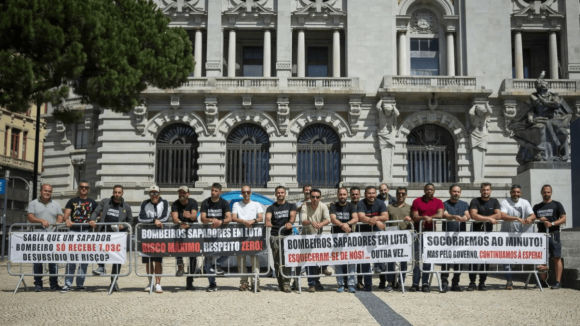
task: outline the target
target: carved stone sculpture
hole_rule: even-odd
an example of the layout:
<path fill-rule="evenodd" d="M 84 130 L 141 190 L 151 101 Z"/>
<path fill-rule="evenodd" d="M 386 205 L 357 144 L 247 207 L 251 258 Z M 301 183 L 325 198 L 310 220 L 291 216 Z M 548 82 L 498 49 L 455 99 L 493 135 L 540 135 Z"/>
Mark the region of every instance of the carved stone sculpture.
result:
<path fill-rule="evenodd" d="M 218 117 L 218 113 L 217 98 L 212 98 L 208 97 L 205 101 L 206 106 L 205 110 L 206 118 L 206 123 L 208 132 L 210 135 L 214 135 L 217 127 Z"/>
<path fill-rule="evenodd" d="M 289 119 L 290 110 L 289 103 L 289 99 L 286 97 L 280 97 L 277 102 L 278 106 L 277 115 L 277 121 L 279 130 L 282 135 L 285 135 L 287 131 Z"/>
<path fill-rule="evenodd" d="M 135 127 L 137 130 L 139 134 L 143 135 L 144 133 L 147 122 L 147 108 L 145 104 L 145 99 L 141 99 L 141 105 L 135 107 L 133 112 L 135 117 Z"/>
<path fill-rule="evenodd" d="M 530 104 L 528 108 L 520 112 L 509 126 L 514 134 L 514 138 L 520 146 L 516 159 L 520 165 L 536 161 L 567 161 L 570 157 L 568 139 L 570 122 L 573 116 L 573 112 L 566 102 L 556 93 L 550 91 L 546 81 L 540 78 L 535 82 L 536 92 L 530 95 Z"/>
<path fill-rule="evenodd" d="M 484 101 L 475 101 L 473 106 L 469 111 L 469 118 L 471 125 L 469 132 L 470 134 L 470 142 L 472 153 L 472 155 L 474 182 L 478 183 L 484 180 L 485 160 L 489 135 L 488 128 L 490 117 L 492 110 L 488 103 Z"/>
<path fill-rule="evenodd" d="M 385 182 L 390 181 L 392 174 L 392 160 L 396 139 L 395 141 L 397 123 L 397 119 L 400 114 L 395 105 L 394 99 L 391 100 L 387 99 L 383 99 L 378 102 L 377 107 L 379 120 L 378 121 L 379 129 L 377 135 L 378 135 L 379 147 L 381 151 L 382 175 Z"/>

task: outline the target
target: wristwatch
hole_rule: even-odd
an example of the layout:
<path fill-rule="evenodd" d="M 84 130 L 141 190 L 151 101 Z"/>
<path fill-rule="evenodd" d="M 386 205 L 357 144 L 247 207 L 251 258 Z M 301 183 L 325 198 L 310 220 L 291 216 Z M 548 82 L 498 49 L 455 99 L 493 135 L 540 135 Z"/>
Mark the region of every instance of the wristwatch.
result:
<path fill-rule="evenodd" d="M 551 222 L 551 226 L 555 226 L 555 223 L 553 222 Z"/>
<path fill-rule="evenodd" d="M 351 226 L 350 222 L 345 223 L 349 226 Z"/>

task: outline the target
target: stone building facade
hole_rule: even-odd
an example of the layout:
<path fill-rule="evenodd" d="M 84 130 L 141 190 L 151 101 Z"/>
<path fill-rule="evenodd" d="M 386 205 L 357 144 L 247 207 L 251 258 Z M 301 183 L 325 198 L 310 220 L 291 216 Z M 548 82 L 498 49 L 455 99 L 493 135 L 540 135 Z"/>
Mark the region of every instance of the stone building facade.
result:
<path fill-rule="evenodd" d="M 534 82 L 543 70 L 551 90 L 559 93 L 576 113 L 580 113 L 580 1 L 574 0 L 250 0 L 155 0 L 158 6 L 171 20 L 171 26 L 186 28 L 194 45 L 195 68 L 187 82 L 177 89 L 148 88 L 142 95 L 142 105 L 127 114 L 116 114 L 106 108 L 79 104 L 73 95 L 65 104 L 86 112 L 83 122 L 72 127 L 46 117 L 48 121 L 43 180 L 54 185 L 54 197 L 63 201 L 75 194 L 78 181 L 85 178 L 93 185 L 92 197 L 107 197 L 116 183 L 124 185 L 126 199 L 135 206 L 145 198 L 148 186 L 158 184 L 166 198 L 174 199 L 178 185 L 187 183 L 196 199 L 206 198 L 213 181 L 237 190 L 242 183 L 251 183 L 254 191 L 273 196 L 275 186 L 284 185 L 297 197 L 301 186 L 307 182 L 319 187 L 331 198 L 338 187 L 377 185 L 382 182 L 410 188 L 410 197 L 422 195 L 422 185 L 428 181 L 436 182 L 439 197 L 446 198 L 448 185 L 462 183 L 466 200 L 479 195 L 479 182 L 492 182 L 495 197 L 506 198 L 519 166 L 515 158 L 518 148 L 507 127 L 534 91 Z M 86 137 L 86 145 L 78 147 L 77 137 Z"/>

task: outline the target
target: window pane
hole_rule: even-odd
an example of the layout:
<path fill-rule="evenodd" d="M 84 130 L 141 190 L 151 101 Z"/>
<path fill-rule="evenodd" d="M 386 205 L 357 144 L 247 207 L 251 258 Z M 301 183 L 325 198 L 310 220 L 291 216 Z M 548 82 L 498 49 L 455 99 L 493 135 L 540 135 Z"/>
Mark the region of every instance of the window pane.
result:
<path fill-rule="evenodd" d="M 328 47 L 308 47 L 308 56 L 307 77 L 328 77 Z"/>
<path fill-rule="evenodd" d="M 439 75 L 439 64 L 438 39 L 414 39 L 411 43 L 411 75 Z"/>
<path fill-rule="evenodd" d="M 243 76 L 250 77 L 259 77 L 263 76 L 263 47 L 243 47 L 243 68 L 242 70 Z"/>
<path fill-rule="evenodd" d="M 419 51 L 419 39 L 411 39 L 411 51 Z"/>
<path fill-rule="evenodd" d="M 250 77 L 262 77 L 263 75 L 263 66 L 261 65 L 248 65 L 244 64 L 243 69 L 243 76 Z"/>
<path fill-rule="evenodd" d="M 325 66 L 319 65 L 308 65 L 308 71 L 307 73 L 308 77 L 328 77 L 328 66 L 324 65 Z"/>

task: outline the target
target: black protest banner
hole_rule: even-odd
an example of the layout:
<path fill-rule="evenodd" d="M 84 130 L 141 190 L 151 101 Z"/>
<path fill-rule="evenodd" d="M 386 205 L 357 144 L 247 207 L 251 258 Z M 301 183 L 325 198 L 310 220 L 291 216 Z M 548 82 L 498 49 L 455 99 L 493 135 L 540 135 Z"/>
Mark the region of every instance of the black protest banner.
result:
<path fill-rule="evenodd" d="M 266 242 L 265 225 L 257 225 L 250 228 L 240 224 L 228 224 L 215 229 L 208 225 L 193 225 L 186 229 L 175 226 L 159 228 L 154 225 L 140 225 L 137 230 L 137 249 L 144 257 L 172 257 L 195 256 L 224 256 L 247 255 L 255 255 L 265 250 Z"/>

